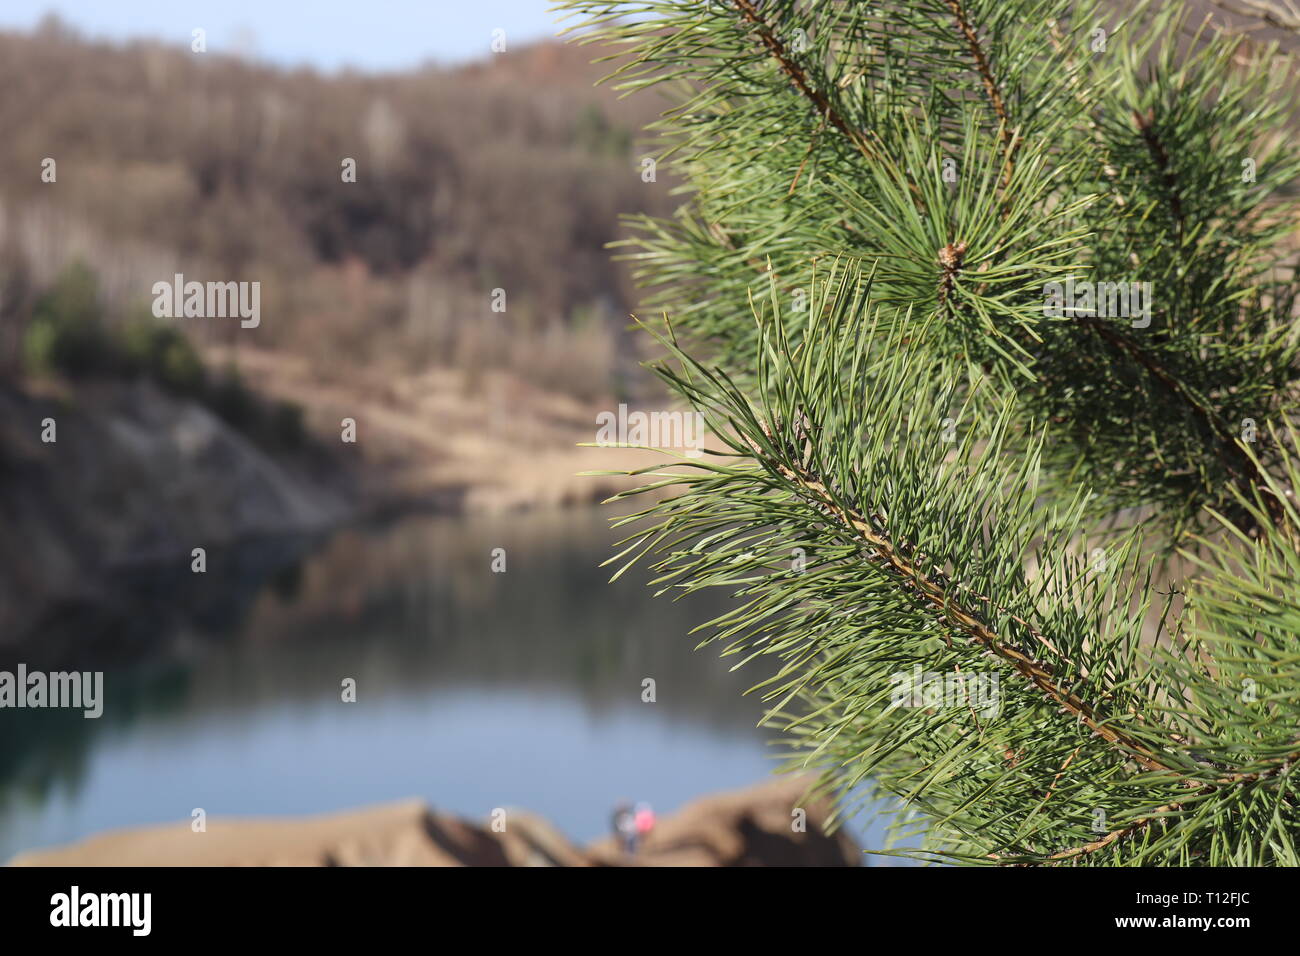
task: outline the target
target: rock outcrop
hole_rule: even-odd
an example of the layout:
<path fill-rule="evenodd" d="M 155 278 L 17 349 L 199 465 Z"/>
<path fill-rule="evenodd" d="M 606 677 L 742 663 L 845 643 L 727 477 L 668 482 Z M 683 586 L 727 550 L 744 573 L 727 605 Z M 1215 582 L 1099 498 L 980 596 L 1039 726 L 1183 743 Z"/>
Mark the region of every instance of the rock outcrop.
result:
<path fill-rule="evenodd" d="M 100 604 L 114 599 L 114 572 L 164 561 L 188 573 L 192 548 L 218 549 L 250 536 L 321 531 L 349 514 L 349 492 L 337 471 L 325 481 L 306 456 L 270 455 L 199 404 L 174 397 L 143 381 L 91 384 L 66 393 L 29 394 L 0 383 L 0 653 L 44 622 L 40 618 L 55 604 Z M 56 442 L 42 441 L 46 420 L 54 421 Z"/>
<path fill-rule="evenodd" d="M 805 778 L 784 777 L 746 789 L 702 798 L 661 820 L 636 856 L 625 856 L 610 839 L 581 850 L 543 820 L 523 811 L 507 811 L 503 831 L 433 811 L 418 800 L 304 819 L 208 819 L 205 832 L 195 832 L 189 823 L 116 831 L 63 847 L 20 854 L 11 866 L 762 866 L 857 866 L 863 855 L 845 833 L 826 835 L 822 830 L 827 808 L 823 803 L 799 804 L 809 782 Z M 800 807 L 806 811 L 806 827 L 794 826 Z"/>

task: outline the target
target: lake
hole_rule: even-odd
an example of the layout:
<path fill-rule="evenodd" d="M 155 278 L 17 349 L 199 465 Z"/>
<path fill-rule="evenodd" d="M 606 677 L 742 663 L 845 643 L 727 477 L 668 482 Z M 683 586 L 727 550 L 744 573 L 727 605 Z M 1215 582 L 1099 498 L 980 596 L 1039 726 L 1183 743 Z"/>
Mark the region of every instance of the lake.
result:
<path fill-rule="evenodd" d="M 344 530 L 314 542 L 267 542 L 210 557 L 209 573 L 148 571 L 121 586 L 132 599 L 111 611 L 79 611 L 51 624 L 50 647 L 83 636 L 92 649 L 113 649 L 120 662 L 92 664 L 105 671 L 105 714 L 95 721 L 64 710 L 7 710 L 0 724 L 0 860 L 22 850 L 75 840 L 108 828 L 189 820 L 194 807 L 211 816 L 321 813 L 417 796 L 439 809 L 481 821 L 496 807 L 518 807 L 542 814 L 578 843 L 603 835 L 617 800 L 649 801 L 662 814 L 706 793 L 758 783 L 778 765 L 772 731 L 758 728 L 761 702 L 742 693 L 764 675 L 757 667 L 735 672 L 687 631 L 728 607 L 726 594 L 656 599 L 636 570 L 612 585 L 600 565 L 616 540 L 605 511 L 584 509 L 488 518 L 415 516 Z M 879 846 L 883 825 L 854 824 L 855 835 Z M 643 679 L 655 680 L 656 701 L 642 702 Z M 343 702 L 342 682 L 355 680 L 356 703 Z M 497 548 L 504 549 L 505 572 L 491 570 Z"/>

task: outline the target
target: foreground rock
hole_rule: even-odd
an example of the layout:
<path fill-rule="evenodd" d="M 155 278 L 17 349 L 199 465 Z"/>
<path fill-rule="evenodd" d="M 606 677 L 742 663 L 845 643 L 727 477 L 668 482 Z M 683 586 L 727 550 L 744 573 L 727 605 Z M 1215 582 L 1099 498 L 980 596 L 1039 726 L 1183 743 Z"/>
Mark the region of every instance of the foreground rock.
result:
<path fill-rule="evenodd" d="M 432 811 L 418 800 L 339 814 L 291 820 L 208 819 L 206 833 L 194 833 L 188 823 L 111 832 L 65 847 L 22 854 L 10 862 L 17 866 L 649 866 L 855 866 L 861 863 L 861 853 L 847 834 L 825 835 L 821 829 L 828 808 L 822 803 L 799 804 L 808 782 L 805 778 L 783 777 L 751 788 L 702 798 L 661 820 L 642 851 L 632 858 L 621 853 L 611 841 L 600 841 L 585 850 L 576 848 L 544 820 L 520 811 L 508 811 L 505 833 Z M 791 827 L 797 805 L 807 810 L 806 830 Z"/>
<path fill-rule="evenodd" d="M 830 808 L 824 801 L 803 801 L 811 780 L 805 777 L 782 777 L 751 788 L 707 796 L 688 803 L 681 810 L 659 821 L 642 851 L 632 858 L 623 855 L 612 838 L 599 841 L 589 846 L 587 854 L 593 865 L 713 866 L 856 866 L 862 864 L 862 852 L 844 831 L 829 836 L 822 831 Z M 805 832 L 794 830 L 797 808 L 806 811 Z"/>

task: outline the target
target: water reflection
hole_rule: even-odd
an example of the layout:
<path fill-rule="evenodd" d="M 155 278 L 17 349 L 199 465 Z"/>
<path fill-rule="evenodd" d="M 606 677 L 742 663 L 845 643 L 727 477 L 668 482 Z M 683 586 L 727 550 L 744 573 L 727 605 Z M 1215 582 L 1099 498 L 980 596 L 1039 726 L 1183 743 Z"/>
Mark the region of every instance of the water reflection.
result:
<path fill-rule="evenodd" d="M 78 712 L 6 711 L 0 729 L 0 860 L 26 848 L 75 839 L 104 828 L 187 819 L 195 806 L 213 815 L 321 812 L 418 795 L 437 807 L 480 819 L 499 806 L 524 806 L 548 817 L 577 840 L 601 834 L 611 805 L 621 797 L 650 800 L 665 811 L 708 791 L 750 784 L 772 771 L 771 731 L 756 729 L 761 703 L 741 694 L 762 676 L 757 669 L 733 674 L 711 651 L 694 652 L 689 629 L 725 607 L 723 594 L 677 602 L 653 598 L 638 575 L 612 585 L 599 565 L 614 538 L 602 513 L 578 511 L 475 520 L 422 516 L 341 532 L 324 541 L 263 543 L 257 550 L 212 556 L 208 575 L 148 573 L 122 585 L 114 609 L 68 609 L 49 617 L 47 638 L 26 648 L 66 667 L 102 667 L 106 672 L 104 717 L 85 721 Z M 341 702 L 342 679 L 356 679 L 358 702 Z M 489 570 L 494 548 L 505 548 L 506 573 Z M 656 680 L 657 703 L 641 701 L 642 680 Z M 93 637 L 79 650 L 75 640 L 79 622 Z"/>

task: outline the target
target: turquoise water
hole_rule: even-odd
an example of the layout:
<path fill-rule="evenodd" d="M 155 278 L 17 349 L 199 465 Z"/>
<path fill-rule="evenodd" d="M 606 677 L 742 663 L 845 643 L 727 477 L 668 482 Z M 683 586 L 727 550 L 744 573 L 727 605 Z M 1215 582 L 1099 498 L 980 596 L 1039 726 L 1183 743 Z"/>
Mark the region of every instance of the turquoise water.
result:
<path fill-rule="evenodd" d="M 486 520 L 420 516 L 338 533 L 301 549 L 275 547 L 272 558 L 216 557 L 209 575 L 185 576 L 99 618 L 83 611 L 60 628 L 102 626 L 119 645 L 129 631 L 133 662 L 105 666 L 106 710 L 98 721 L 59 711 L 7 711 L 0 718 L 0 860 L 21 850 L 74 840 L 104 829 L 189 819 L 194 807 L 213 815 L 313 814 L 415 796 L 442 810 L 481 820 L 497 807 L 522 807 L 547 817 L 576 842 L 604 835 L 612 806 L 620 799 L 647 800 L 664 813 L 699 795 L 762 781 L 776 765 L 771 731 L 756 728 L 762 705 L 742 692 L 762 676 L 758 670 L 734 673 L 709 649 L 696 651 L 687 630 L 727 607 L 725 595 L 677 602 L 653 597 L 638 573 L 612 585 L 599 567 L 614 539 L 601 512 L 567 511 Z M 490 570 L 495 548 L 505 548 L 506 572 Z M 642 702 L 643 679 L 655 680 L 656 702 Z M 346 677 L 356 681 L 356 703 L 341 700 Z"/>

